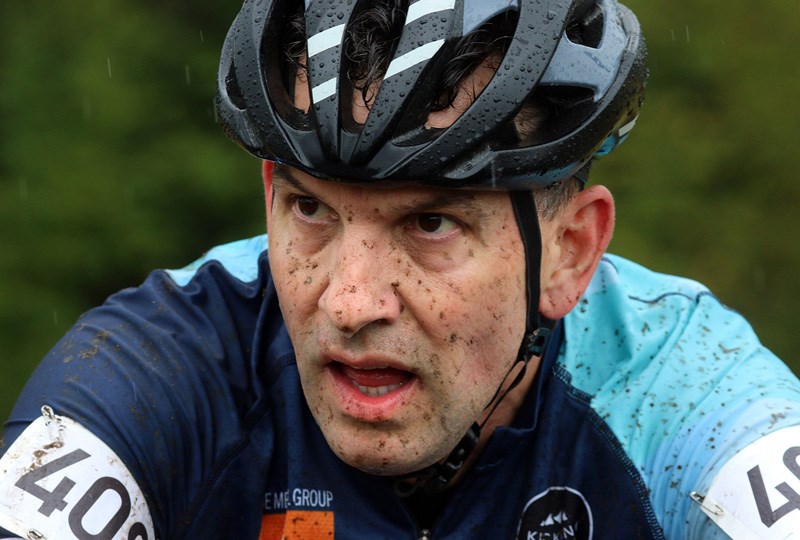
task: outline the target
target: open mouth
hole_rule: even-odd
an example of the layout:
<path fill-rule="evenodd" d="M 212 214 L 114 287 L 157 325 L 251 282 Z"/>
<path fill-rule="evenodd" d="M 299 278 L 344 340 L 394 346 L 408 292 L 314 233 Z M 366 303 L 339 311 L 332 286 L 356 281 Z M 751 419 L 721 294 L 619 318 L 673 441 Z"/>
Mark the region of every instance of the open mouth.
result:
<path fill-rule="evenodd" d="M 363 360 L 358 367 L 333 360 L 326 365 L 331 379 L 331 397 L 342 415 L 360 422 L 382 425 L 384 429 L 403 418 L 408 405 L 420 389 L 420 377 L 413 372 L 381 364 L 377 361 L 369 362 Z"/>
<path fill-rule="evenodd" d="M 392 393 L 406 384 L 415 376 L 410 372 L 390 367 L 358 368 L 343 364 L 337 363 L 336 368 L 350 383 L 353 387 L 366 396 L 375 397 L 381 397 Z"/>

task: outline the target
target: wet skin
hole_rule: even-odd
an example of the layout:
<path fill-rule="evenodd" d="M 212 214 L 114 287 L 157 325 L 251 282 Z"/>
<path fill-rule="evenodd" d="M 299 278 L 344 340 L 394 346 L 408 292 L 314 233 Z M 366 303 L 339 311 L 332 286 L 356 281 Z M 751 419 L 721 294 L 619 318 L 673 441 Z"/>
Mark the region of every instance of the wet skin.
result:
<path fill-rule="evenodd" d="M 507 192 L 470 192 L 417 188 L 377 190 L 318 180 L 297 170 L 285 169 L 267 185 L 270 261 L 283 313 L 295 349 L 303 390 L 311 410 L 333 451 L 347 463 L 371 473 L 389 475 L 411 472 L 444 458 L 481 414 L 512 365 L 523 335 L 526 304 L 523 248 Z"/>

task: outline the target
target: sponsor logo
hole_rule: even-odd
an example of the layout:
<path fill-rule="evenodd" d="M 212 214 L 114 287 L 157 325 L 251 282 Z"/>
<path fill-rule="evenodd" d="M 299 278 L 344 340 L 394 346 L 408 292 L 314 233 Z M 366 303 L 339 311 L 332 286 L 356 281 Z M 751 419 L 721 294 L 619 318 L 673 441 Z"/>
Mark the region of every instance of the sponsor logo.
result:
<path fill-rule="evenodd" d="M 569 487 L 561 486 L 552 486 L 529 500 L 525 507 L 519 524 L 517 536 L 517 540 L 591 540 L 593 532 L 593 523 L 590 507 L 581 493 Z"/>
<path fill-rule="evenodd" d="M 332 539 L 334 535 L 334 515 L 333 508 L 334 494 L 330 490 L 297 487 L 292 489 L 267 491 L 264 496 L 264 513 L 262 519 L 262 526 L 259 540 L 279 540 L 295 538 L 300 539 Z"/>
<path fill-rule="evenodd" d="M 265 493 L 264 500 L 264 511 L 267 513 L 292 509 L 306 509 L 310 510 L 327 509 L 331 509 L 334 497 L 332 492 L 328 490 L 301 488 L 295 488 L 282 491 L 270 491 Z"/>

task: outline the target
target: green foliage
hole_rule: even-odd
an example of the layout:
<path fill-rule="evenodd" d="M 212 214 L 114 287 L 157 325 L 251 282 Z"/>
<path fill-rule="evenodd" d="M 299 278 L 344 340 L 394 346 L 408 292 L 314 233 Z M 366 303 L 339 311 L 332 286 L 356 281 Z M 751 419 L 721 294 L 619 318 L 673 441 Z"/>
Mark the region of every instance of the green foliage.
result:
<path fill-rule="evenodd" d="M 230 143 L 215 124 L 212 104 L 218 56 L 227 27 L 238 9 L 237 2 L 216 3 L 139 0 L 7 1 L 0 3 L 0 360 L 0 418 L 5 418 L 20 388 L 38 361 L 80 314 L 116 290 L 140 283 L 151 268 L 183 266 L 212 245 L 262 232 L 263 214 L 257 162 Z M 800 336 L 792 326 L 799 320 L 792 302 L 800 293 L 792 271 L 800 266 L 797 221 L 790 208 L 800 200 L 800 185 L 793 177 L 800 167 L 796 130 L 800 124 L 800 86 L 794 42 L 800 23 L 800 10 L 786 0 L 743 1 L 630 0 L 626 3 L 638 14 L 649 41 L 651 73 L 648 95 L 638 127 L 618 152 L 595 167 L 593 181 L 610 185 L 618 201 L 618 227 L 612 250 L 661 271 L 680 274 L 705 282 L 727 303 L 749 317 L 767 345 L 799 371 Z"/>
<path fill-rule="evenodd" d="M 217 243 L 261 233 L 264 214 L 257 162 L 227 140 L 215 123 L 213 104 L 218 56 L 228 23 L 236 14 L 236 5 L 80 0 L 71 2 L 5 2 L 0 5 L 0 209 L 0 363 L 0 417 L 5 418 L 21 386 L 39 360 L 81 313 L 120 288 L 139 284 L 153 267 L 181 267 Z"/>
<path fill-rule="evenodd" d="M 800 320 L 793 302 L 800 292 L 793 270 L 800 267 L 800 251 L 797 240 L 800 228 L 791 208 L 800 201 L 800 184 L 793 178 L 800 165 L 800 155 L 794 148 L 800 123 L 800 82 L 794 50 L 800 15 L 794 7 L 778 0 L 763 2 L 648 2 L 637 0 L 627 3 L 638 14 L 648 40 L 651 75 L 643 113 L 631 138 L 611 157 L 596 167 L 594 181 L 610 185 L 618 203 L 618 226 L 612 250 L 660 271 L 684 275 L 707 284 L 724 302 L 747 316 L 764 343 L 800 372 L 799 338 L 793 326 Z"/>

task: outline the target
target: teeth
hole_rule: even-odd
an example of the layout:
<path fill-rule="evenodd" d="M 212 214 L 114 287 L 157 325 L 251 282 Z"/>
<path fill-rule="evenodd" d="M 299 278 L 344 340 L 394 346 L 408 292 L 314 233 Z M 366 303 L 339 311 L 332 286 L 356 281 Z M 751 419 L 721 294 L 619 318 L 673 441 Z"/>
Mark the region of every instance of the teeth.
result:
<path fill-rule="evenodd" d="M 365 386 L 359 385 L 355 380 L 351 380 L 352 384 L 362 393 L 366 395 L 374 397 L 378 397 L 383 396 L 393 391 L 403 385 L 401 383 L 390 385 L 375 387 Z"/>

